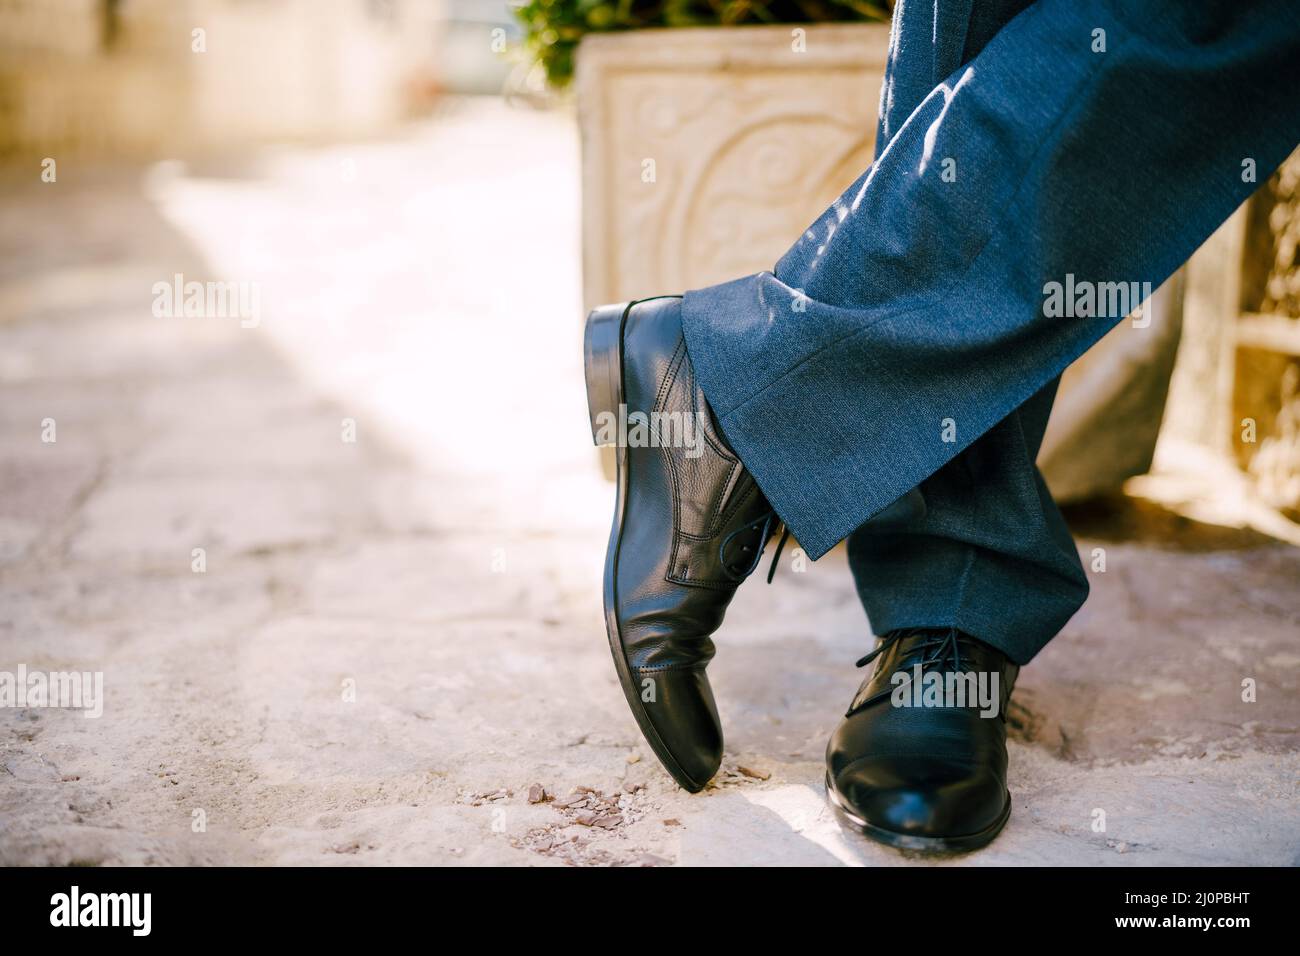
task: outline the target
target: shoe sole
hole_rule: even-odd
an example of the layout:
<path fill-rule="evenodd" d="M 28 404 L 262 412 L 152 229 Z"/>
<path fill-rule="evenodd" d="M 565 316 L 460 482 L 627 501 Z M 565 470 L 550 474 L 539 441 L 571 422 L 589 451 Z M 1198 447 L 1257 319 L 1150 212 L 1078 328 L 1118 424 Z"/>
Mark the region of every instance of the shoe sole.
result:
<path fill-rule="evenodd" d="M 828 773 L 825 779 L 827 800 L 843 822 L 874 841 L 899 849 L 933 854 L 966 852 L 982 848 L 990 843 L 1006 825 L 1011 813 L 1011 799 L 1008 791 L 1004 807 L 997 820 L 984 830 L 972 834 L 949 837 L 929 837 L 901 833 L 876 826 L 863 819 L 844 804 L 835 789 Z"/>
<path fill-rule="evenodd" d="M 627 493 L 628 470 L 627 447 L 615 441 L 616 477 L 616 501 L 604 572 L 604 608 L 608 642 L 625 698 L 643 736 L 661 763 L 679 785 L 693 793 L 703 789 L 707 781 L 699 782 L 685 773 L 654 727 L 640 697 L 640 690 L 624 654 L 617 612 L 616 578 Z M 597 446 L 611 416 L 616 428 L 618 411 L 624 403 L 622 350 L 623 332 L 627 316 L 634 305 L 649 300 L 636 300 L 620 306 L 605 306 L 592 311 L 587 317 L 584 338 L 584 365 L 588 406 L 593 442 Z"/>

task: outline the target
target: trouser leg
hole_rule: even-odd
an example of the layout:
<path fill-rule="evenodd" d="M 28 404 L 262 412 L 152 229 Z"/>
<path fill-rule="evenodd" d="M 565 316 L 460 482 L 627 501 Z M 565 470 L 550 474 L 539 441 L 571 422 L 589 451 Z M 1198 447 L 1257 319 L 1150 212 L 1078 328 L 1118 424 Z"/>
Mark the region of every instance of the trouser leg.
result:
<path fill-rule="evenodd" d="M 811 557 L 819 557 L 887 504 L 933 475 L 1045 388 L 1128 311 L 1115 309 L 1120 283 L 1159 285 L 1254 188 L 1243 163 L 1266 177 L 1300 140 L 1300 10 L 1284 0 L 1182 3 L 1153 0 L 1040 0 L 997 31 L 979 53 L 930 93 L 893 134 L 873 167 L 820 217 L 771 271 L 687 294 L 682 311 L 687 343 L 700 384 L 731 444 Z M 1109 308 L 1070 301 L 1064 318 L 1045 305 L 1049 282 L 1109 291 Z"/>
<path fill-rule="evenodd" d="M 904 627 L 955 627 L 993 644 L 1018 663 L 1026 663 L 1081 606 L 1089 590 L 1071 536 L 1034 463 L 1057 389 L 1055 380 L 921 484 L 929 508 L 925 517 L 884 535 L 862 527 L 848 537 L 849 560 L 859 595 L 877 634 Z M 1030 4 L 1028 0 L 976 0 L 967 4 L 897 4 L 877 138 L 877 155 L 938 82 L 978 54 L 997 31 Z"/>
<path fill-rule="evenodd" d="M 882 634 L 900 627 L 956 627 L 999 648 L 1018 664 L 1027 663 L 1063 626 L 1087 598 L 1088 584 L 1072 537 L 1034 463 L 1058 384 L 1055 380 L 920 485 L 929 506 L 925 517 L 889 534 L 872 534 L 864 527 L 848 538 L 849 559 L 859 594 L 874 631 Z"/>

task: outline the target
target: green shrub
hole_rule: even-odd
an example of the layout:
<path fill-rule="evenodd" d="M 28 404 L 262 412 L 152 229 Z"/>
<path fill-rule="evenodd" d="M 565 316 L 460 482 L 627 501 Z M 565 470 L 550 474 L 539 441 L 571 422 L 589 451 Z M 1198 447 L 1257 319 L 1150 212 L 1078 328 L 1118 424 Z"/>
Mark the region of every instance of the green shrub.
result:
<path fill-rule="evenodd" d="M 525 31 L 524 42 L 531 56 L 543 66 L 550 83 L 563 87 L 572 77 L 574 52 L 580 39 L 587 33 L 649 28 L 766 23 L 802 23 L 836 21 L 887 21 L 894 0 L 684 0 L 526 0 L 515 12 Z"/>

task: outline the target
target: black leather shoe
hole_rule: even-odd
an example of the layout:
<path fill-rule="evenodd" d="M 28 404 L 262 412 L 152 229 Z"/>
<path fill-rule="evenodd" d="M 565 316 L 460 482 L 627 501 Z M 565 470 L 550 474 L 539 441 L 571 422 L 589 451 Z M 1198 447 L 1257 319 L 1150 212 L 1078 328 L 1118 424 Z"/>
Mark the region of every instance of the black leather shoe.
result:
<path fill-rule="evenodd" d="M 857 664 L 876 663 L 827 746 L 827 798 L 848 823 L 875 840 L 903 849 L 945 852 L 972 850 L 988 844 L 1002 829 L 1010 815 L 1010 797 L 1007 789 L 1006 712 L 1019 668 L 998 650 L 954 629 L 904 629 L 884 635 L 876 649 Z M 975 674 L 975 693 L 968 679 L 957 696 L 957 683 L 950 675 Z"/>
<path fill-rule="evenodd" d="M 598 308 L 588 316 L 585 337 L 585 375 L 594 442 L 616 446 L 617 497 L 604 574 L 604 604 L 608 639 L 625 697 L 647 742 L 677 782 L 691 792 L 701 791 L 719 767 L 724 744 L 720 722 L 705 668 L 715 653 L 712 638 L 738 585 L 758 566 L 765 544 L 782 523 L 719 430 L 696 379 L 682 333 L 680 295 Z M 923 501 L 915 491 L 881 513 L 879 522 L 904 521 L 924 512 Z M 783 532 L 771 565 L 773 572 L 787 536 Z"/>
<path fill-rule="evenodd" d="M 720 722 L 705 669 L 715 651 L 712 639 L 739 582 L 753 569 L 778 522 L 761 492 L 721 436 L 697 384 L 681 330 L 679 296 L 598 308 L 588 316 L 585 340 L 586 384 L 595 443 L 616 445 L 617 498 L 604 575 L 604 603 L 608 638 L 624 694 L 649 745 L 676 781 L 690 792 L 700 791 L 717 771 L 724 746 Z M 637 429 L 646 413 L 658 413 L 661 427 Z"/>

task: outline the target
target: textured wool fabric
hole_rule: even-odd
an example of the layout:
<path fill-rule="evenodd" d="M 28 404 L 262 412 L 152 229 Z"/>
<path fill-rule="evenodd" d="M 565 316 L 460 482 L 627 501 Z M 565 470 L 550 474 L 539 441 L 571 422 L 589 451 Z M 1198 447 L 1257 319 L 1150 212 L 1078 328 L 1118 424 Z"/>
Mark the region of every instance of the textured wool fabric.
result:
<path fill-rule="evenodd" d="M 955 627 L 995 645 L 1022 665 L 1055 636 L 1086 599 L 1089 589 L 1073 540 L 1034 463 L 1043 437 L 1057 385 L 1055 380 L 920 483 L 928 505 L 926 516 L 886 535 L 860 528 L 848 537 L 849 563 L 867 616 L 877 634 L 908 627 Z M 878 154 L 937 83 L 978 54 L 998 30 L 1029 5 L 1030 0 L 969 0 L 961 4 L 897 4 L 876 142 Z"/>
<path fill-rule="evenodd" d="M 1157 288 L 1259 184 L 1242 176 L 1248 159 L 1262 182 L 1300 140 L 1300 9 L 1286 0 L 1238 2 L 1155 0 L 1039 0 L 1034 4 L 965 2 L 953 4 L 900 4 L 896 11 L 877 159 L 769 271 L 687 294 L 682 311 L 688 349 L 701 384 L 728 439 L 805 550 L 816 559 L 905 491 L 921 484 L 934 511 L 909 534 L 851 542 L 850 554 L 875 631 L 920 624 L 960 626 L 1026 663 L 1075 611 L 1088 592 L 1073 543 L 1033 464 L 1060 372 L 1123 317 L 1121 313 L 1055 318 L 1043 307 L 1046 283 L 1148 283 Z"/>

